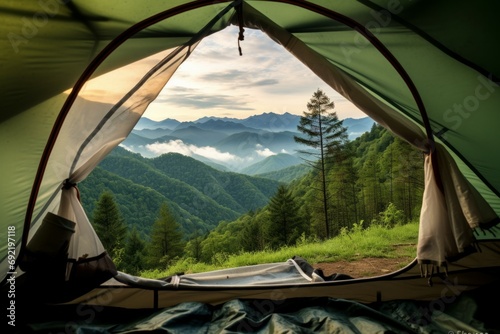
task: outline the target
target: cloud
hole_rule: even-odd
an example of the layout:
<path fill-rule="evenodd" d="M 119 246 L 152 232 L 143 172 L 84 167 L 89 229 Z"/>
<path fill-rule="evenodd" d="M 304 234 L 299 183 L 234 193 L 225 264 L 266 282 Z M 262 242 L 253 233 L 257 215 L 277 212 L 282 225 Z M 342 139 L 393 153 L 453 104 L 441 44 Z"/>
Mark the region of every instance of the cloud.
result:
<path fill-rule="evenodd" d="M 320 87 L 335 103 L 341 119 L 359 113 L 359 110 L 330 88 L 309 69 L 280 46 L 259 30 L 249 29 L 245 30 L 245 40 L 240 43 L 243 50 L 243 56 L 238 56 L 237 45 L 238 27 L 230 26 L 222 31 L 214 34 L 203 40 L 186 62 L 182 64 L 157 98 L 149 107 L 146 116 L 155 119 L 162 119 L 168 116 L 181 120 L 193 120 L 205 116 L 220 116 L 222 112 L 233 112 L 227 116 L 240 118 L 271 111 L 278 113 L 288 112 L 301 115 L 315 90 Z"/>
<path fill-rule="evenodd" d="M 119 146 L 130 152 L 134 152 L 135 153 L 134 149 L 133 148 L 122 143 L 120 143 Z"/>
<path fill-rule="evenodd" d="M 263 148 L 265 149 L 260 149 L 256 150 L 256 153 L 260 156 L 264 157 L 268 157 L 271 156 L 276 155 L 276 153 L 271 151 L 269 148 Z"/>
<path fill-rule="evenodd" d="M 191 89 L 184 87 L 177 87 L 172 88 L 176 93 L 169 95 L 163 95 L 155 100 L 155 103 L 166 103 L 173 106 L 201 109 L 216 109 L 214 108 L 233 110 L 245 110 L 249 111 L 256 110 L 245 100 L 246 96 L 239 96 L 237 97 L 225 94 L 205 93 L 197 89 Z"/>
<path fill-rule="evenodd" d="M 275 79 L 264 79 L 252 83 L 252 85 L 259 86 L 266 86 L 279 84 L 279 81 Z"/>
<path fill-rule="evenodd" d="M 201 80 L 207 81 L 212 84 L 216 83 L 224 85 L 231 85 L 233 88 L 238 87 L 249 87 L 264 86 L 275 85 L 279 84 L 279 80 L 272 78 L 259 78 L 259 76 L 263 76 L 263 73 L 256 73 L 253 71 L 245 71 L 234 69 L 221 72 L 216 72 L 208 73 L 200 77 Z"/>
<path fill-rule="evenodd" d="M 237 156 L 227 152 L 221 152 L 213 147 L 207 146 L 203 147 L 199 147 L 195 145 L 184 143 L 182 140 L 178 139 L 176 140 L 172 140 L 168 142 L 162 143 L 157 142 L 155 143 L 146 145 L 145 148 L 156 155 L 159 155 L 167 153 L 178 153 L 187 156 L 192 156 L 196 155 L 204 157 L 216 161 L 229 163 L 234 162 L 238 162 L 242 159 Z"/>
<path fill-rule="evenodd" d="M 207 81 L 214 82 L 220 82 L 227 83 L 228 81 L 233 82 L 233 80 L 244 80 L 246 81 L 251 74 L 251 73 L 239 70 L 233 69 L 231 70 L 227 70 L 223 72 L 214 72 L 208 73 L 202 76 L 200 76 L 200 79 Z"/>

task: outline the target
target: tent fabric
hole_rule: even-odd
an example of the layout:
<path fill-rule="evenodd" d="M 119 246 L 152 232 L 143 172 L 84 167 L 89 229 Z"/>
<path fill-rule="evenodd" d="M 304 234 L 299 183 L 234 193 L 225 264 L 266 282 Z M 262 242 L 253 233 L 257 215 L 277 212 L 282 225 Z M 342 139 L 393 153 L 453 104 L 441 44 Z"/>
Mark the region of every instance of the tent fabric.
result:
<path fill-rule="evenodd" d="M 305 260 L 299 257 L 295 257 L 283 263 L 271 263 L 219 270 L 201 273 L 173 275 L 167 279 L 161 280 L 157 280 L 140 278 L 120 272 L 114 277 L 117 281 L 128 285 L 161 289 L 189 287 L 190 286 L 208 286 L 212 287 L 221 286 L 241 287 L 252 286 L 262 286 L 295 284 L 299 284 L 313 282 L 323 282 L 326 278 L 322 276 L 311 267 Z"/>
<path fill-rule="evenodd" d="M 498 219 L 497 215 L 484 201 L 480 199 L 477 192 L 463 176 L 458 169 L 454 161 L 442 146 L 438 145 L 437 150 L 430 155 L 426 156 L 424 165 L 425 169 L 425 188 L 423 198 L 423 203 L 420 218 L 417 258 L 424 263 L 432 263 L 443 267 L 452 259 L 475 251 L 476 240 L 473 234 L 473 229 L 480 227 L 482 223 L 489 223 Z M 438 164 L 439 175 L 434 174 L 433 164 Z M 426 221 L 438 220 L 441 224 L 427 224 Z M 435 155 L 438 159 L 433 159 Z"/>
<path fill-rule="evenodd" d="M 0 214 L 2 218 L 2 233 L 11 227 L 16 231 L 16 253 L 21 255 L 49 212 L 76 222 L 75 231 L 69 246 L 69 257 L 75 264 L 84 256 L 104 260 L 104 267 L 114 267 L 105 260 L 105 251 L 81 207 L 75 187 L 63 190 L 64 184 L 76 184 L 84 179 L 107 153 L 123 140 L 178 67 L 193 52 L 201 39 L 232 24 L 261 29 L 310 68 L 327 83 L 381 124 L 426 154 L 426 187 L 420 223 L 421 227 L 417 257 L 420 262 L 451 266 L 453 261 L 468 253 L 478 240 L 471 229 L 486 231 L 484 238 L 499 238 L 489 228 L 498 222 L 500 211 L 500 155 L 496 154 L 497 126 L 500 122 L 498 84 L 500 76 L 499 49 L 495 43 L 500 29 L 496 22 L 497 3 L 454 1 L 429 2 L 410 0 L 388 2 L 379 0 L 343 1 L 320 0 L 306 1 L 283 0 L 207 1 L 146 1 L 118 4 L 92 0 L 84 0 L 3 1 L 0 8 L 3 23 L 0 27 L 0 63 L 3 69 L 0 84 L 0 137 L 1 171 Z M 0 247 L 0 266 L 4 284 L 8 273 L 7 246 L 5 242 Z M 130 76 L 124 85 L 109 86 L 107 81 L 120 71 Z M 129 299 L 148 294 L 148 290 L 134 290 Z M 249 292 L 244 289 L 227 295 L 234 298 Z M 215 300 L 223 299 L 218 291 L 205 297 Z M 114 299 L 121 305 L 131 305 L 124 297 Z M 483 254 L 479 253 L 476 264 L 480 268 Z M 327 287 L 314 292 L 325 295 Z M 356 297 L 355 288 L 345 292 Z M 94 266 L 96 276 L 102 267 Z"/>
<path fill-rule="evenodd" d="M 485 301 L 499 298 L 498 281 L 470 292 L 465 292 L 452 300 L 438 300 L 430 302 L 419 302 L 411 300 L 403 300 L 363 304 L 340 298 L 298 298 L 283 300 L 259 299 L 236 299 L 216 305 L 197 302 L 184 302 L 170 308 L 158 310 L 133 310 L 110 308 L 80 308 L 80 312 L 76 312 L 73 306 L 56 306 L 49 315 L 39 314 L 36 321 L 24 326 L 25 332 L 39 333 L 64 332 L 70 330 L 80 333 L 168 333 L 283 333 L 287 332 L 302 333 L 443 333 L 463 331 L 469 333 L 498 333 L 498 327 L 495 310 L 486 306 Z"/>

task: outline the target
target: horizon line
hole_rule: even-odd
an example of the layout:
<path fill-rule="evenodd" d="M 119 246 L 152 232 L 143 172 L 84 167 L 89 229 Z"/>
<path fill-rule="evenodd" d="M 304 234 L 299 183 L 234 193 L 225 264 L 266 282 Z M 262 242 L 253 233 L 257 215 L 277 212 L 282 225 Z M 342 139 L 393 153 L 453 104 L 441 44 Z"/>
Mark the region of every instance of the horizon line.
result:
<path fill-rule="evenodd" d="M 244 120 L 254 116 L 258 116 L 268 114 L 283 115 L 287 114 L 295 116 L 303 116 L 298 114 L 288 112 L 288 111 L 280 114 L 276 112 L 270 111 L 272 112 L 263 112 L 259 114 L 256 114 L 240 118 L 236 117 L 226 116 L 221 116 L 209 115 L 190 120 L 184 120 L 182 121 L 175 118 L 171 118 L 167 117 L 162 119 L 157 119 L 142 115 L 141 119 L 147 119 L 156 122 L 161 122 L 167 120 L 173 120 L 177 121 L 181 123 L 186 122 L 195 122 L 205 118 L 228 119 Z M 356 119 L 371 118 L 367 115 L 359 117 L 351 117 L 353 116 L 341 118 L 337 113 L 339 120 L 352 119 Z"/>

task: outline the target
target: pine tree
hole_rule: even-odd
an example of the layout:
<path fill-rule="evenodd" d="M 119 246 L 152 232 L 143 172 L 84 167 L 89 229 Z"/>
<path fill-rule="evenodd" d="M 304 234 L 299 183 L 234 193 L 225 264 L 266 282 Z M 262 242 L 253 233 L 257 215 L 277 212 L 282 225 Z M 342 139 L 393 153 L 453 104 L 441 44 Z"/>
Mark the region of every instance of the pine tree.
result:
<path fill-rule="evenodd" d="M 96 207 L 93 213 L 93 225 L 100 239 L 111 258 L 115 258 L 119 254 L 121 254 L 124 247 L 124 243 L 126 236 L 127 228 L 117 205 L 114 199 L 113 194 L 109 191 L 104 191 L 96 204 Z"/>
<path fill-rule="evenodd" d="M 160 208 L 159 215 L 152 228 L 151 237 L 151 244 L 149 248 L 150 252 L 149 262 L 155 265 L 161 264 L 163 265 L 167 265 L 177 257 L 182 255 L 184 246 L 182 241 L 183 235 L 179 224 L 170 211 L 167 204 L 164 202 Z"/>
<path fill-rule="evenodd" d="M 274 248 L 293 244 L 304 230 L 303 221 L 299 214 L 299 207 L 294 199 L 285 185 L 280 185 L 277 190 L 276 194 L 271 199 L 268 207 L 269 213 L 269 223 L 267 231 L 270 245 Z"/>
<path fill-rule="evenodd" d="M 185 247 L 185 251 L 186 255 L 192 258 L 197 262 L 201 261 L 202 255 L 202 243 L 204 239 L 204 238 L 203 234 L 202 236 L 199 230 L 196 230 L 190 238 Z"/>
<path fill-rule="evenodd" d="M 267 220 L 265 212 L 262 211 L 256 212 L 252 210 L 238 220 L 241 221 L 242 228 L 239 232 L 238 242 L 242 250 L 246 252 L 252 252 L 264 250 L 266 245 L 265 234 L 265 225 Z"/>
<path fill-rule="evenodd" d="M 304 112 L 297 129 L 307 136 L 305 137 L 294 136 L 294 140 L 299 143 L 303 144 L 312 148 L 314 150 L 302 150 L 301 153 L 310 156 L 312 160 L 306 160 L 311 166 L 319 171 L 320 179 L 320 189 L 322 196 L 322 204 L 324 216 L 325 228 L 327 238 L 331 238 L 329 215 L 328 211 L 329 203 L 329 197 L 327 189 L 327 165 L 331 160 L 342 148 L 347 141 L 347 130 L 343 125 L 343 121 L 338 119 L 336 112 L 328 112 L 334 108 L 334 102 L 330 100 L 322 90 L 318 89 L 307 104 L 307 108 L 310 112 Z"/>
<path fill-rule="evenodd" d="M 134 226 L 130 232 L 129 232 L 123 255 L 122 267 L 124 271 L 132 275 L 136 275 L 146 268 L 144 255 L 145 249 L 145 244 L 135 226 Z"/>

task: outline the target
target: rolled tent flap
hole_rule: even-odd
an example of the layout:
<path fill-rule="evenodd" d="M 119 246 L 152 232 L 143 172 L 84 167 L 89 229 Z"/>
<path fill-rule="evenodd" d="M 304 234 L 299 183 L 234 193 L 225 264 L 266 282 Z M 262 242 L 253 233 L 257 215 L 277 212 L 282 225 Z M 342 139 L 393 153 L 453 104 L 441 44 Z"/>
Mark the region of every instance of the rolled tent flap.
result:
<path fill-rule="evenodd" d="M 63 298 L 70 298 L 88 291 L 116 275 L 117 271 L 113 262 L 109 256 L 91 224 L 79 200 L 78 190 L 74 184 L 67 182 L 61 193 L 61 200 L 58 212 L 60 216 L 73 219 L 76 222 L 75 227 L 75 236 L 71 241 L 68 248 L 68 262 L 66 274 L 66 294 Z"/>
<path fill-rule="evenodd" d="M 498 218 L 494 211 L 464 176 L 447 150 L 437 143 L 435 152 L 425 157 L 425 187 L 421 212 L 417 253 L 417 258 L 420 264 L 431 264 L 445 267 L 447 262 L 451 262 L 476 250 L 475 245 L 476 241 L 473 232 L 474 228 L 489 228 Z M 436 169 L 439 174 L 435 175 Z"/>

